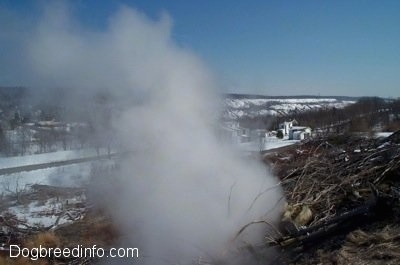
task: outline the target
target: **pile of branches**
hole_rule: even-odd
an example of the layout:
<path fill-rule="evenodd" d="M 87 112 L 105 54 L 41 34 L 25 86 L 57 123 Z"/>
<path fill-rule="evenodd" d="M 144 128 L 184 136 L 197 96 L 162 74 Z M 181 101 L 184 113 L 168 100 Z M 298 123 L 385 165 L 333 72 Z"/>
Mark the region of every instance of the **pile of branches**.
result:
<path fill-rule="evenodd" d="M 287 202 L 281 224 L 280 234 L 269 238 L 269 244 L 278 246 L 285 249 L 290 248 L 321 247 L 323 242 L 342 235 L 344 240 L 347 235 L 354 230 L 375 224 L 382 223 L 388 224 L 398 222 L 400 205 L 400 130 L 386 138 L 377 138 L 361 136 L 342 135 L 325 138 L 313 139 L 279 153 L 265 155 L 264 159 L 273 169 L 280 178 Z"/>
<path fill-rule="evenodd" d="M 51 206 L 47 209 L 36 211 L 28 211 L 25 216 L 17 214 L 7 210 L 7 208 L 23 202 L 26 207 L 33 202 L 44 204 L 50 199 L 69 198 L 73 198 L 77 196 L 83 196 L 85 190 L 81 188 L 55 187 L 46 185 L 34 184 L 28 189 L 24 189 L 17 197 L 14 193 L 3 197 L 4 209 L 0 214 L 0 264 L 31 264 L 29 258 L 11 258 L 9 255 L 13 250 L 10 245 L 16 245 L 22 247 L 26 247 L 30 244 L 31 247 L 57 247 L 62 245 L 55 245 L 54 235 L 59 229 L 71 227 L 71 225 L 80 221 L 90 212 L 92 207 L 85 202 L 79 202 L 68 203 L 68 199 L 64 205 L 60 208 Z M 90 264 L 92 259 L 69 257 L 71 258 L 63 258 L 47 257 L 41 260 L 47 264 L 58 264 L 77 265 Z M 28 222 L 28 219 L 32 217 L 42 217 L 45 216 L 56 216 L 54 223 L 46 226 L 41 224 Z M 40 242 L 36 238 L 43 238 Z M 45 245 L 49 243 L 50 241 L 52 245 Z"/>

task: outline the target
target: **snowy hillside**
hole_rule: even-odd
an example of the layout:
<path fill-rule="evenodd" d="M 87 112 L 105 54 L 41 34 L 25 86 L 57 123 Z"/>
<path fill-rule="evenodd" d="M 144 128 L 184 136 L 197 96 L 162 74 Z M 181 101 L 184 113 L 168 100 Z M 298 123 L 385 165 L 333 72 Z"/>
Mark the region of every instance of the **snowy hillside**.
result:
<path fill-rule="evenodd" d="M 224 109 L 223 118 L 233 120 L 245 117 L 255 118 L 256 117 L 268 115 L 276 115 L 280 116 L 287 115 L 291 113 L 304 111 L 312 109 L 325 108 L 342 108 L 350 104 L 355 103 L 356 99 L 354 98 L 332 97 L 323 98 L 321 97 L 272 97 L 268 98 L 264 97 L 257 98 L 252 96 L 247 98 L 244 96 L 228 96 L 223 100 Z"/>

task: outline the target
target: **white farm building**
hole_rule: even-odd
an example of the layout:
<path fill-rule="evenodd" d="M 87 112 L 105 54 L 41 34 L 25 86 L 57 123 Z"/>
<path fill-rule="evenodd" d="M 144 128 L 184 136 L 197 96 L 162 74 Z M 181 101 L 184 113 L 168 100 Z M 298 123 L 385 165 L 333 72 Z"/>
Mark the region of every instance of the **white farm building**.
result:
<path fill-rule="evenodd" d="M 310 127 L 300 126 L 292 126 L 289 131 L 289 140 L 303 140 L 310 137 L 311 135 L 311 129 Z"/>

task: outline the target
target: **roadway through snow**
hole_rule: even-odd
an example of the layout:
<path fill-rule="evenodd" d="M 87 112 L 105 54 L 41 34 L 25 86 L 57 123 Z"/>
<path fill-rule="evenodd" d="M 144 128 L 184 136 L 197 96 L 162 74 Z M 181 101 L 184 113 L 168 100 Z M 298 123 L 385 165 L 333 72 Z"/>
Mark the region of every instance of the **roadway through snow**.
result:
<path fill-rule="evenodd" d="M 122 153 L 112 153 L 110 154 L 100 155 L 81 158 L 78 158 L 60 161 L 56 161 L 44 163 L 35 164 L 20 166 L 5 168 L 0 168 L 0 175 L 4 175 L 21 172 L 27 171 L 31 171 L 41 169 L 61 166 L 73 164 L 83 163 L 92 161 L 108 159 L 112 159 L 118 157 L 122 155 Z"/>

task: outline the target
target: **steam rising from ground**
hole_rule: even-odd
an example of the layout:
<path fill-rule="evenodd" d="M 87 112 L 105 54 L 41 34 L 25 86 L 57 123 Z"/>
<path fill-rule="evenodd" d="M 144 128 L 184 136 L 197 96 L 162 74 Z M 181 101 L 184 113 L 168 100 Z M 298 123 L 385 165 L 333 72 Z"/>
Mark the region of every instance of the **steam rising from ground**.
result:
<path fill-rule="evenodd" d="M 95 188 L 100 194 L 97 198 L 109 208 L 125 233 L 124 244 L 140 248 L 141 264 L 187 264 L 193 257 L 210 255 L 215 257 L 227 250 L 229 243 L 241 227 L 250 221 L 262 219 L 276 204 L 281 195 L 278 188 L 263 194 L 253 204 L 255 197 L 267 188 L 275 185 L 276 181 L 261 164 L 236 157 L 230 149 L 220 144 L 215 136 L 217 109 L 216 88 L 212 76 L 201 61 L 192 53 L 177 46 L 171 38 L 171 19 L 164 14 L 155 22 L 132 8 L 122 7 L 109 21 L 109 26 L 105 31 L 97 32 L 82 28 L 72 20 L 65 7 L 48 7 L 40 22 L 33 32 L 26 49 L 29 83 L 34 86 L 71 88 L 71 94 L 89 94 L 104 91 L 110 92 L 118 104 L 128 104 L 113 122 L 119 142 L 134 153 L 121 166 L 121 173 L 111 179 L 102 180 Z M 264 228 L 258 230 L 240 239 L 256 243 L 262 241 Z M 267 218 L 272 221 L 277 217 L 272 213 Z"/>

